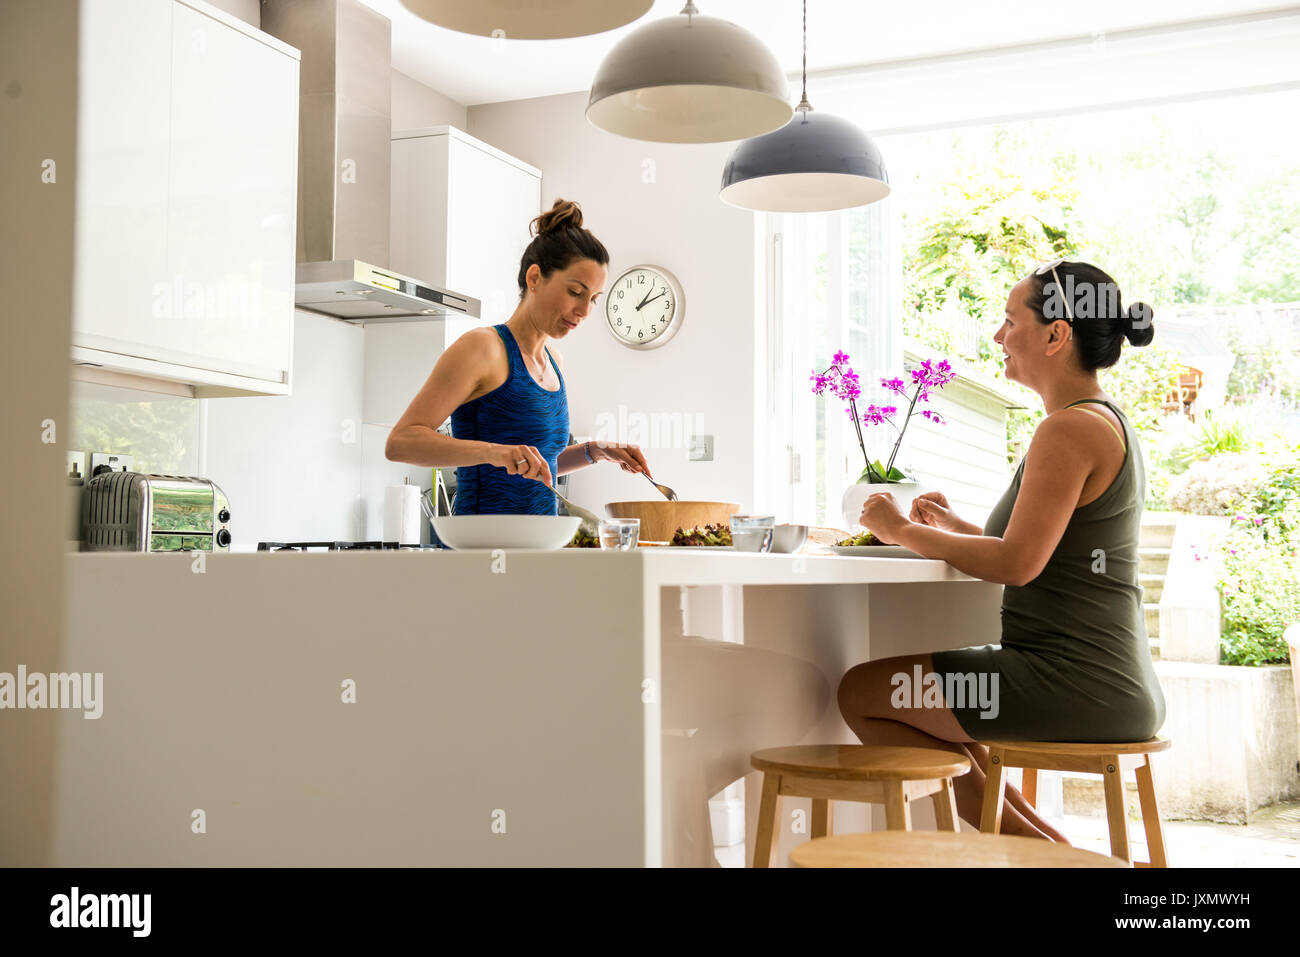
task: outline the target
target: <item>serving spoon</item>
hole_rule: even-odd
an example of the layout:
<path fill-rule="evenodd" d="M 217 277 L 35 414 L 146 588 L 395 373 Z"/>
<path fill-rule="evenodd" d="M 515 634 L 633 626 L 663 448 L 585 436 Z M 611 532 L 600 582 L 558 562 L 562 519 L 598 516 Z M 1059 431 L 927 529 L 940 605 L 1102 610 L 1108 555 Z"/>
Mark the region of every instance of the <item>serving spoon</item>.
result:
<path fill-rule="evenodd" d="M 599 518 L 592 512 L 574 504 L 560 493 L 553 485 L 552 490 L 557 498 L 563 503 L 570 514 L 580 518 L 580 528 L 583 532 L 592 537 L 598 537 Z"/>

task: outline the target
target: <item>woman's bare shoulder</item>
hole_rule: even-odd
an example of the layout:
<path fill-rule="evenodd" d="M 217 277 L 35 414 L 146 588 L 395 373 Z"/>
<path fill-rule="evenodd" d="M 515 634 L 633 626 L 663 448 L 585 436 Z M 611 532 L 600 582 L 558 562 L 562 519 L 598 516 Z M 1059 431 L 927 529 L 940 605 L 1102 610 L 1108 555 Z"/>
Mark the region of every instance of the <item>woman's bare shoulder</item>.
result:
<path fill-rule="evenodd" d="M 500 337 L 492 327 L 481 327 L 468 330 L 455 339 L 446 349 L 443 354 L 450 362 L 459 363 L 467 362 L 480 364 L 489 363 L 505 355 L 505 347 Z"/>

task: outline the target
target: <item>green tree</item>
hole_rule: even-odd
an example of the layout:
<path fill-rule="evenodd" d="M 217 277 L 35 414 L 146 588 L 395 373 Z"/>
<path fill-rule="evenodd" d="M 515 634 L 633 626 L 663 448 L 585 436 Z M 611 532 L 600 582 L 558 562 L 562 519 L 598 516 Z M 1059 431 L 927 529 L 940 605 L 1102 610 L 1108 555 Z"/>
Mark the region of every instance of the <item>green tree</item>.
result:
<path fill-rule="evenodd" d="M 1224 186 L 1231 180 L 1234 171 L 1231 163 L 1211 151 L 1197 157 L 1191 158 L 1175 154 L 1166 158 L 1166 172 L 1171 188 L 1167 193 L 1167 219 L 1178 228 L 1175 235 L 1179 266 L 1173 292 L 1173 301 L 1185 303 L 1202 303 L 1214 300 L 1213 263 L 1238 236 L 1222 226 L 1225 215 Z"/>
<path fill-rule="evenodd" d="M 1078 253 L 1070 238 L 1076 192 L 1069 185 L 1056 181 L 1030 186 L 1024 173 L 1007 163 L 981 155 L 978 161 L 954 169 L 953 178 L 939 187 L 934 208 L 904 219 L 904 332 L 950 354 L 958 350 L 958 330 L 935 318 L 954 313 L 987 329 L 971 362 L 990 376 L 998 376 L 1002 369 L 991 337 L 1001 323 L 1008 291 L 1039 262 Z"/>
<path fill-rule="evenodd" d="M 1244 227 L 1242 260 L 1231 297 L 1236 302 L 1300 302 L 1300 167 L 1293 167 L 1247 187 L 1241 206 L 1240 219 Z"/>
<path fill-rule="evenodd" d="M 1237 325 L 1229 325 L 1223 332 L 1226 343 L 1236 356 L 1228 377 L 1227 394 L 1232 400 L 1264 395 L 1293 402 L 1300 399 L 1300 364 L 1296 361 L 1300 353 L 1300 329 L 1277 318 L 1271 322 L 1261 323 L 1247 333 Z"/>

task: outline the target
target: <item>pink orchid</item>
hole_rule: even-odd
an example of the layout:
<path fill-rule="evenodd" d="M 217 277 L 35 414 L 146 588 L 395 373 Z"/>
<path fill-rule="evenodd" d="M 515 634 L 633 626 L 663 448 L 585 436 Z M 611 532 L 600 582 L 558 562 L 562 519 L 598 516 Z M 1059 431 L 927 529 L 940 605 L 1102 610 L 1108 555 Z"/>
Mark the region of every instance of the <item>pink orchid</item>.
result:
<path fill-rule="evenodd" d="M 862 479 L 873 476 L 883 481 L 896 472 L 894 466 L 908 422 L 917 412 L 936 424 L 947 424 L 941 415 L 929 409 L 917 410 L 917 403 L 929 401 L 932 390 L 942 388 L 957 377 L 948 360 L 926 360 L 907 374 L 916 390 L 909 400 L 908 411 L 900 428 L 893 420 L 898 411 L 897 405 L 881 406 L 871 403 L 862 415 L 858 415 L 856 404 L 862 394 L 858 373 L 848 366 L 850 359 L 847 353 L 837 349 L 829 366 L 822 372 L 815 372 L 810 376 L 814 395 L 823 395 L 827 389 L 835 396 L 849 403 L 847 411 L 854 424 L 867 466 Z M 888 423 L 899 432 L 887 464 L 872 463 L 866 452 L 861 425 L 877 425 Z M 882 388 L 907 398 L 907 387 L 903 378 L 882 378 L 878 379 Z"/>

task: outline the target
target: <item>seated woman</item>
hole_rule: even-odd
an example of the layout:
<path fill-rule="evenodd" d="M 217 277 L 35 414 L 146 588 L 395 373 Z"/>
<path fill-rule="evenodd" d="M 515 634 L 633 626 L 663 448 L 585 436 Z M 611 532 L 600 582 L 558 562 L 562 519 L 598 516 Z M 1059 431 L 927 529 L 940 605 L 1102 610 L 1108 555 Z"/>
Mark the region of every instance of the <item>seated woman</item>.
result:
<path fill-rule="evenodd" d="M 1107 274 L 1089 264 L 1058 261 L 1041 267 L 1010 290 L 1004 323 L 993 338 L 1003 347 L 1006 375 L 1040 395 L 1046 412 L 1011 483 L 982 529 L 953 515 L 942 493 L 920 495 L 905 518 L 890 493 L 875 494 L 866 501 L 859 521 L 881 539 L 946 562 L 973 577 L 1004 584 L 1001 644 L 888 658 L 856 665 L 842 679 L 837 696 L 843 718 L 865 744 L 940 748 L 969 756 L 973 770 L 954 780 L 959 816 L 978 828 L 989 753 L 977 740 L 1138 741 L 1154 736 L 1165 720 L 1165 702 L 1152 665 L 1139 581 L 1138 537 L 1146 489 L 1143 459 L 1130 423 L 1100 387 L 1095 372 L 1119 361 L 1123 339 L 1142 347 L 1154 339 L 1150 307 L 1139 302 L 1122 309 L 1117 286 Z M 1001 831 L 1067 842 L 1009 785 Z M 943 696 L 899 695 L 900 674 L 911 680 L 916 665 L 944 689 Z M 992 690 L 993 702 L 964 694 L 966 687 Z"/>

